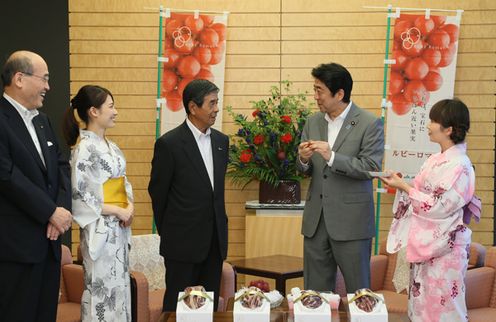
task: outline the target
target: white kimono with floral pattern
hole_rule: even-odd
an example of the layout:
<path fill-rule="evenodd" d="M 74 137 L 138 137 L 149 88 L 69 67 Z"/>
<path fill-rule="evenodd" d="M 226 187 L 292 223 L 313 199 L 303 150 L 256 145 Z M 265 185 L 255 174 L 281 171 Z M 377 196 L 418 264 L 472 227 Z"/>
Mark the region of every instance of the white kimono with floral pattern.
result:
<path fill-rule="evenodd" d="M 413 182 L 413 189 L 408 193 L 397 193 L 393 206 L 394 217 L 387 240 L 387 250 L 391 253 L 397 252 L 402 248 L 406 248 L 406 259 L 410 264 L 410 277 L 408 314 L 412 321 L 425 322 L 450 321 L 448 322 L 468 321 L 465 300 L 465 291 L 464 278 L 468 263 L 468 249 L 471 239 L 471 230 L 463 224 L 463 207 L 473 198 L 475 187 L 475 176 L 471 162 L 466 154 L 466 145 L 462 143 L 454 146 L 444 152 L 432 155 L 424 164 Z"/>
<path fill-rule="evenodd" d="M 121 150 L 112 141 L 104 140 L 91 131 L 81 130 L 80 134 L 81 140 L 72 152 L 71 161 L 72 196 L 72 207 L 74 219 L 81 227 L 80 233 L 81 253 L 83 257 L 84 275 L 84 282 L 85 286 L 81 302 L 81 311 L 82 321 L 99 321 L 112 322 L 131 321 L 131 307 L 129 267 L 129 249 L 131 232 L 129 227 L 124 228 L 119 225 L 119 219 L 114 216 L 102 215 L 103 199 L 103 184 L 107 179 L 125 176 L 126 162 Z M 126 177 L 126 190 L 129 202 L 133 200 L 132 189 Z"/>

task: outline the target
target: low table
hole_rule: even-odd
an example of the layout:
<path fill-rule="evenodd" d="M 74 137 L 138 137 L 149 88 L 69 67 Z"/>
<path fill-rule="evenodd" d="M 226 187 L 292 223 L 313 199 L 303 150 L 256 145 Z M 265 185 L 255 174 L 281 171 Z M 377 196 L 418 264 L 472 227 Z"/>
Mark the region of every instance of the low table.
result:
<path fill-rule="evenodd" d="M 299 257 L 280 255 L 268 256 L 230 261 L 230 263 L 233 267 L 235 274 L 235 285 L 237 285 L 237 273 L 252 275 L 274 279 L 276 283 L 276 289 L 285 296 L 286 294 L 286 280 L 296 278 L 303 277 L 303 259 Z"/>

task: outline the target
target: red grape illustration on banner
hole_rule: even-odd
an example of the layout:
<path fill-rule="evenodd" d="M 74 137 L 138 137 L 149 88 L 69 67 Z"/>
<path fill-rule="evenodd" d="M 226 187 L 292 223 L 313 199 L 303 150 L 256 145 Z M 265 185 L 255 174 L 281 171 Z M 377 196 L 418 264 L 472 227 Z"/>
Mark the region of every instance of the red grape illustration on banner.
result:
<path fill-rule="evenodd" d="M 406 115 L 412 108 L 425 106 L 429 101 L 430 93 L 439 90 L 443 84 L 443 78 L 440 70 L 450 65 L 455 57 L 459 31 L 459 27 L 454 24 L 446 23 L 446 16 L 432 16 L 428 18 L 423 15 L 401 15 L 395 20 L 392 58 L 397 62 L 391 66 L 388 98 L 392 105 L 393 112 L 398 115 Z"/>
<path fill-rule="evenodd" d="M 224 59 L 226 36 L 226 24 L 214 21 L 214 16 L 208 15 L 199 15 L 196 19 L 193 14 L 182 14 L 172 13 L 170 18 L 166 18 L 165 31 L 165 47 L 163 56 L 168 58 L 168 61 L 163 63 L 162 86 L 162 97 L 166 97 L 166 105 L 168 109 L 174 112 L 179 111 L 184 108 L 182 100 L 183 90 L 189 82 L 195 79 L 205 79 L 214 82 L 215 78 L 210 66 L 219 64 Z"/>

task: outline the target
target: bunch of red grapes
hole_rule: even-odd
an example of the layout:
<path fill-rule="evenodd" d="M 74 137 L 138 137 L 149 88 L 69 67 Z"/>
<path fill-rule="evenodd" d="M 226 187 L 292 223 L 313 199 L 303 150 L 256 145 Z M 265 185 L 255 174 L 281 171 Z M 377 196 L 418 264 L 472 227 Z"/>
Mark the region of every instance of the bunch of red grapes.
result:
<path fill-rule="evenodd" d="M 183 108 L 182 98 L 183 90 L 189 82 L 195 79 L 206 79 L 214 83 L 214 76 L 211 70 L 211 65 L 219 64 L 223 60 L 225 49 L 226 29 L 226 25 L 222 23 L 214 23 L 214 17 L 207 15 L 200 15 L 195 20 L 195 16 L 191 14 L 180 14 L 172 13 L 170 19 L 166 19 L 166 27 L 165 48 L 163 56 L 168 58 L 168 61 L 163 63 L 162 89 L 162 97 L 166 98 L 168 108 L 172 111 L 177 111 Z"/>
<path fill-rule="evenodd" d="M 394 40 L 392 58 L 397 62 L 391 65 L 389 92 L 389 99 L 392 103 L 392 109 L 398 115 L 403 115 L 407 113 L 415 106 L 425 106 L 430 99 L 430 92 L 437 91 L 443 85 L 443 79 L 440 72 L 440 68 L 450 66 L 455 56 L 459 30 L 458 26 L 453 24 L 446 24 L 446 16 L 432 16 L 427 20 L 424 15 L 403 15 L 396 19 L 394 30 Z"/>
<path fill-rule="evenodd" d="M 253 287 L 252 286 L 259 288 L 262 292 L 270 292 L 270 285 L 265 280 L 259 279 L 261 280 L 254 280 L 249 283 L 249 287 Z"/>

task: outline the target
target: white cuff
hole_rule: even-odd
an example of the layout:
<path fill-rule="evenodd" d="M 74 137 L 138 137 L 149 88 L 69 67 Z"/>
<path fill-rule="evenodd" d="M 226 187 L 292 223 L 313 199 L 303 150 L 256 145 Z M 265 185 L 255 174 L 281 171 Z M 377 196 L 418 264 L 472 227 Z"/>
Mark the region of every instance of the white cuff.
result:
<path fill-rule="evenodd" d="M 334 151 L 333 152 L 331 148 L 331 155 L 329 161 L 327 163 L 328 166 L 331 167 L 333 163 L 335 158 L 335 154 Z"/>
<path fill-rule="evenodd" d="M 304 163 L 301 159 L 299 155 L 298 158 L 298 159 L 301 165 L 302 165 L 302 169 L 303 171 L 307 171 L 309 168 L 309 162 Z"/>

